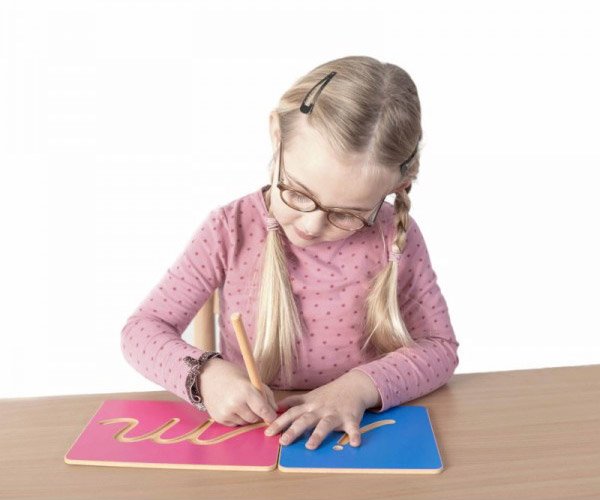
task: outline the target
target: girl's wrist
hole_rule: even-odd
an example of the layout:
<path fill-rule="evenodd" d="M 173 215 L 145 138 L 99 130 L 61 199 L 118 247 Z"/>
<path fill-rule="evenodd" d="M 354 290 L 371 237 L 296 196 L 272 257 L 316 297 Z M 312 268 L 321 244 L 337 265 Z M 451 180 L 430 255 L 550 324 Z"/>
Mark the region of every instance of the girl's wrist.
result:
<path fill-rule="evenodd" d="M 371 378 L 360 370 L 352 369 L 344 374 L 344 377 L 349 377 L 356 385 L 361 396 L 365 409 L 370 409 L 374 407 L 377 409 L 381 408 L 382 401 L 378 390 Z"/>

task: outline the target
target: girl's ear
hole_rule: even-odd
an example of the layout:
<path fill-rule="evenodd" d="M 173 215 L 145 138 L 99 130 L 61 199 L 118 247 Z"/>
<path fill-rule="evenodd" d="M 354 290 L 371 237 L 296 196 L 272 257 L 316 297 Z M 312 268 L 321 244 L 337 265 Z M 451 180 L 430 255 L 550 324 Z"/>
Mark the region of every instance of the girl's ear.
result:
<path fill-rule="evenodd" d="M 393 188 L 392 192 L 397 194 L 401 192 L 403 190 L 407 190 L 405 191 L 409 192 L 412 186 L 412 180 L 405 180 Z"/>

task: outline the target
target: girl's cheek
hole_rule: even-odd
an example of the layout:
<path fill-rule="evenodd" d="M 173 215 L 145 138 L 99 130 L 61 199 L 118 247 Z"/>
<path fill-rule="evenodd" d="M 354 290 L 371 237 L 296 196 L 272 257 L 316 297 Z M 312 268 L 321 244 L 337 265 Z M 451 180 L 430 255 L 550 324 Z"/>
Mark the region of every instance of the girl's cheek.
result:
<path fill-rule="evenodd" d="M 277 212 L 277 219 L 279 220 L 279 224 L 286 227 L 287 230 L 290 226 L 295 225 L 297 221 L 301 216 L 301 214 L 293 210 L 286 206 L 276 206 Z"/>
<path fill-rule="evenodd" d="M 288 213 L 287 210 L 280 208 L 277 212 L 277 218 L 280 224 L 280 225 L 284 225 L 289 224 L 290 221 L 293 220 L 293 215 Z"/>

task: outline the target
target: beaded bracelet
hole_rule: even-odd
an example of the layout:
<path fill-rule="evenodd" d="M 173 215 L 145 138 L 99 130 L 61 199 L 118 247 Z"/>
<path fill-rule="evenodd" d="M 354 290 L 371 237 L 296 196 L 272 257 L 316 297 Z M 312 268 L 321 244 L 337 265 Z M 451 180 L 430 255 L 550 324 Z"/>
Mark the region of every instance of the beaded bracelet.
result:
<path fill-rule="evenodd" d="M 207 411 L 205 406 L 198 386 L 199 382 L 199 378 L 198 375 L 203 367 L 209 359 L 216 357 L 223 359 L 221 353 L 214 351 L 205 351 L 197 360 L 189 356 L 184 357 L 184 362 L 191 368 L 187 376 L 185 384 L 187 395 L 191 403 L 202 411 Z"/>

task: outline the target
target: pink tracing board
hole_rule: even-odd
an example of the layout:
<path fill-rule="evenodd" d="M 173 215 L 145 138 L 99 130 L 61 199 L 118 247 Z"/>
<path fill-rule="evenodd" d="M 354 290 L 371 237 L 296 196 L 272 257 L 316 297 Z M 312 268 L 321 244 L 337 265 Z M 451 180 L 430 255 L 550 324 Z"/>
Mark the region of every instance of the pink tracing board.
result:
<path fill-rule="evenodd" d="M 267 423 L 261 422 L 245 426 L 229 427 L 218 423 L 209 418 L 208 413 L 200 411 L 188 403 L 173 401 L 121 400 L 105 400 L 93 416 L 64 457 L 66 463 L 75 464 L 140 467 L 159 467 L 232 470 L 273 470 L 277 468 L 279 452 L 279 435 L 268 437 L 263 434 Z"/>

